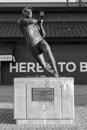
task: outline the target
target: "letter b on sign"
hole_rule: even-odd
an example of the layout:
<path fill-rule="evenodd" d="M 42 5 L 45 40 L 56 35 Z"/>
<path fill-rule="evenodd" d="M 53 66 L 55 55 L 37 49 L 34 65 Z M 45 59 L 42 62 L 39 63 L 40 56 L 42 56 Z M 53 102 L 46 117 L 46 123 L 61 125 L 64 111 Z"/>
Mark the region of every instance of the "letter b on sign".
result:
<path fill-rule="evenodd" d="M 87 62 L 81 62 L 80 65 L 80 72 L 87 72 Z"/>

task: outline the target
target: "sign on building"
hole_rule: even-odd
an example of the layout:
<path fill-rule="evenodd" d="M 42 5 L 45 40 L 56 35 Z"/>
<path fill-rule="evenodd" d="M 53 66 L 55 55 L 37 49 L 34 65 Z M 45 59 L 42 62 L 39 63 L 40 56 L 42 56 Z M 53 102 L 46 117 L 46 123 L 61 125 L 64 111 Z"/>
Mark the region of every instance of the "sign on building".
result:
<path fill-rule="evenodd" d="M 0 55 L 0 61 L 12 61 L 12 55 Z"/>

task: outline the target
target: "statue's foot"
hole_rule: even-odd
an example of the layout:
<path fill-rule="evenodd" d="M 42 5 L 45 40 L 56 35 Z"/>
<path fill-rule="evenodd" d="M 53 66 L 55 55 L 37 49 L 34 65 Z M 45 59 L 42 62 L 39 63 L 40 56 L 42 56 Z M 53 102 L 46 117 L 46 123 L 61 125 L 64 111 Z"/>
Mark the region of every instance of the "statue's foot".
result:
<path fill-rule="evenodd" d="M 54 76 L 57 77 L 59 77 L 59 74 L 56 72 L 54 72 Z"/>

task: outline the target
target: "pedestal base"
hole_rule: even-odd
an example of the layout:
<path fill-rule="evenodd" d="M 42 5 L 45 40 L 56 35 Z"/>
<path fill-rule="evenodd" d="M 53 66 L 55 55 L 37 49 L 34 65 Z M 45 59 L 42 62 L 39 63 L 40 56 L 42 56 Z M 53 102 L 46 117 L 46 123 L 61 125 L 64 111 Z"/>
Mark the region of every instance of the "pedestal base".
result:
<path fill-rule="evenodd" d="M 35 125 L 40 126 L 38 125 L 42 126 L 55 125 L 72 125 L 73 121 L 73 119 L 67 119 L 65 120 L 18 120 L 16 121 L 18 125 L 24 125 L 22 124 L 31 125 Z"/>
<path fill-rule="evenodd" d="M 74 118 L 74 79 L 72 78 L 52 78 L 48 77 L 46 78 L 15 78 L 14 83 L 14 118 L 17 120 L 17 124 L 36 124 L 46 125 L 57 124 L 69 124 L 71 125 Z"/>

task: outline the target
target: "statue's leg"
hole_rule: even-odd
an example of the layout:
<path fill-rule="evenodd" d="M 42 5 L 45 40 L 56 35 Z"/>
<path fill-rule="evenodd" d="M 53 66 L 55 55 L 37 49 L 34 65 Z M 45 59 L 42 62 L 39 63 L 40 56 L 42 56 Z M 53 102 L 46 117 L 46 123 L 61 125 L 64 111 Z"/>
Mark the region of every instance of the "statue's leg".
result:
<path fill-rule="evenodd" d="M 44 54 L 40 54 L 38 55 L 34 55 L 34 56 L 39 63 L 44 69 L 45 70 L 52 74 L 53 76 L 53 71 L 51 70 L 49 66 L 45 60 L 44 56 L 42 55 Z"/>
<path fill-rule="evenodd" d="M 45 51 L 46 56 L 48 57 L 48 61 L 54 72 L 53 71 L 54 75 L 54 76 L 58 77 L 59 76 L 58 73 L 55 60 L 50 47 L 46 41 L 44 39 L 43 41 L 40 45 L 40 49 L 41 48 L 44 53 Z"/>

